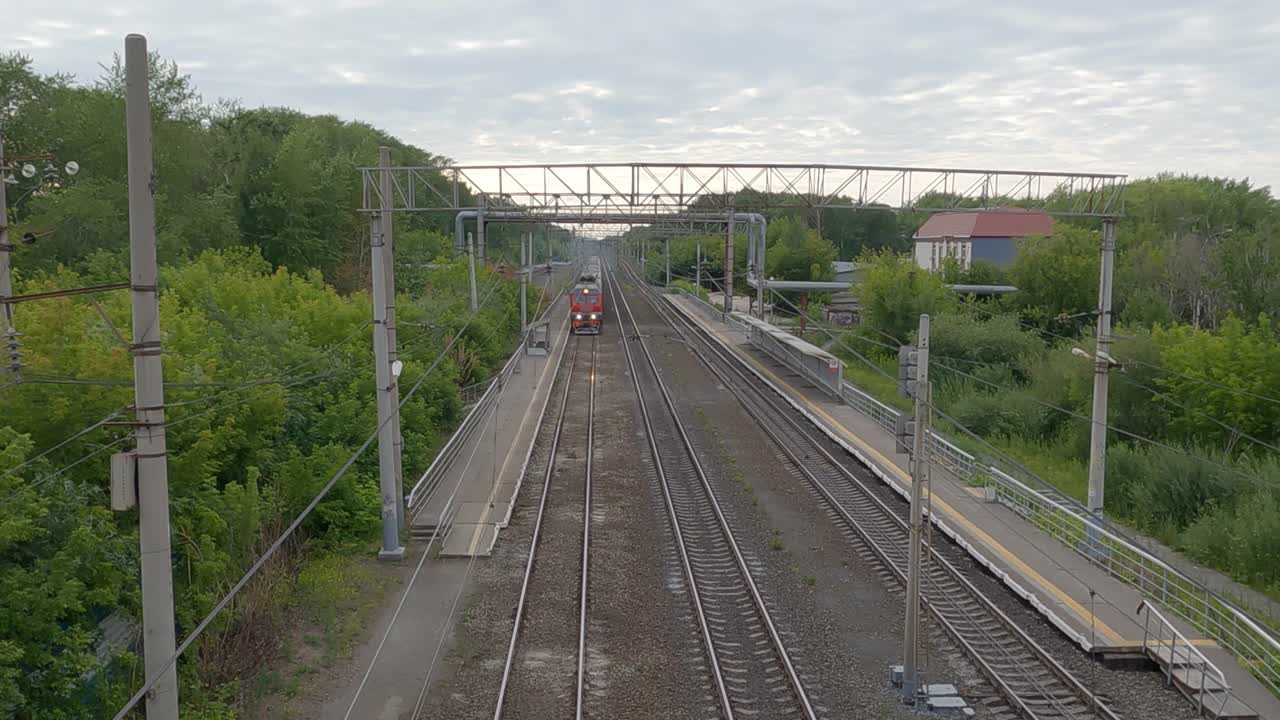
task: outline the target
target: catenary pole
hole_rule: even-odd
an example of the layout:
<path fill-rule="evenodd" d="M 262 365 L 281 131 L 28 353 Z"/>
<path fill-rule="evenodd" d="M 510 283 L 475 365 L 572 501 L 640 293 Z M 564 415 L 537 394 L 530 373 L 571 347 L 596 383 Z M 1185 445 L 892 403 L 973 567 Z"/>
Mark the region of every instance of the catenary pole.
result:
<path fill-rule="evenodd" d="M 382 218 L 383 212 L 382 208 L 370 215 L 371 274 L 373 317 L 373 336 L 378 427 L 378 458 L 381 501 L 382 535 L 382 547 L 378 554 L 379 560 L 398 560 L 403 557 L 404 549 L 399 540 L 400 522 L 398 510 L 402 502 L 397 496 L 394 428 L 393 423 L 396 402 L 392 396 L 393 384 L 389 354 L 389 339 L 387 331 L 387 280 L 385 243 Z"/>
<path fill-rule="evenodd" d="M 132 339 L 136 417 L 136 475 L 139 506 L 139 532 L 141 563 L 144 668 L 148 680 L 161 676 L 146 699 L 147 720 L 177 720 L 179 704 L 176 665 L 160 670 L 176 648 L 162 364 L 159 319 L 157 253 L 156 247 L 147 42 L 143 35 L 131 34 L 125 38 L 127 160 L 131 291 Z"/>
<path fill-rule="evenodd" d="M 0 134 L 0 329 L 3 333 L 4 342 L 8 361 L 6 367 L 12 381 L 20 381 L 20 357 L 18 353 L 17 334 L 14 318 L 14 306 L 7 301 L 13 296 L 11 259 L 15 247 L 10 244 L 7 211 L 6 185 L 3 181 L 4 165 L 4 137 Z"/>
<path fill-rule="evenodd" d="M 920 315 L 917 342 L 917 376 L 914 394 L 914 430 L 911 457 L 911 482 L 908 573 L 904 635 L 903 697 L 908 702 L 914 702 L 919 689 L 917 652 L 919 624 L 924 490 L 927 472 L 926 441 L 928 427 L 930 394 L 928 372 L 929 330 L 929 315 Z"/>
<path fill-rule="evenodd" d="M 668 236 L 665 240 L 665 265 L 666 277 L 665 286 L 670 288 L 671 280 L 671 241 Z"/>
<path fill-rule="evenodd" d="M 696 258 L 695 281 L 696 287 L 700 289 L 702 284 L 701 281 L 701 267 L 702 263 L 701 242 L 701 237 L 700 235 L 696 237 Z"/>
<path fill-rule="evenodd" d="M 1107 433 L 1108 384 L 1109 372 L 1112 362 L 1109 353 L 1111 343 L 1112 299 L 1116 222 L 1114 218 L 1105 218 L 1101 243 L 1099 298 L 1099 309 L 1096 332 L 1096 351 L 1094 355 L 1094 380 L 1087 504 L 1088 509 L 1097 519 L 1102 520 L 1104 506 L 1105 460 Z"/>
<path fill-rule="evenodd" d="M 407 522 L 403 488 L 403 441 L 400 424 L 398 374 L 395 370 L 399 361 L 396 324 L 396 299 L 394 233 L 392 205 L 392 184 L 390 147 L 380 146 L 379 151 L 381 202 L 381 229 L 383 245 L 385 277 L 384 294 L 386 305 L 386 332 L 388 340 L 388 362 L 391 368 L 392 434 L 394 441 L 394 451 L 397 519 L 399 530 L 403 533 Z"/>
<path fill-rule="evenodd" d="M 730 314 L 733 310 L 734 241 L 734 231 L 735 218 L 734 211 L 730 209 L 728 215 L 728 221 L 726 225 L 725 258 L 725 277 L 723 289 L 725 294 L 724 313 L 724 321 L 727 322 Z"/>
<path fill-rule="evenodd" d="M 471 233 L 467 233 L 466 244 L 466 250 L 468 258 L 468 265 L 470 297 L 470 311 L 475 312 L 478 307 L 478 302 L 476 280 L 475 255 L 475 246 L 473 237 Z"/>
<path fill-rule="evenodd" d="M 526 236 L 522 232 L 520 241 L 521 249 L 521 261 L 520 318 L 521 338 L 523 343 L 527 330 L 527 292 L 529 277 L 529 258 L 526 252 Z M 533 240 L 533 233 L 529 232 L 527 238 L 530 254 L 532 250 Z"/>

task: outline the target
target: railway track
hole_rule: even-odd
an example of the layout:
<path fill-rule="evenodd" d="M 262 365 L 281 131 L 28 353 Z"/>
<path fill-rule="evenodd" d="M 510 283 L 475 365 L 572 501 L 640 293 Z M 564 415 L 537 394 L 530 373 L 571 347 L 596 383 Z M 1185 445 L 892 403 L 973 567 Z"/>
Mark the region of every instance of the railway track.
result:
<path fill-rule="evenodd" d="M 837 459 L 838 453 L 815 427 L 779 402 L 774 392 L 696 324 L 646 288 L 642 292 L 654 309 L 691 346 L 707 350 L 695 353 L 765 431 L 793 474 L 807 482 L 835 517 L 905 586 L 907 564 L 908 528 L 906 519 Z M 942 552 L 929 544 L 921 589 L 924 607 L 973 660 L 1009 704 L 1008 709 L 988 708 L 998 717 L 1011 711 L 1033 720 L 1098 718 L 1118 720 L 1118 716 L 979 591 Z"/>
<path fill-rule="evenodd" d="M 725 517 L 627 301 L 611 269 L 605 268 L 604 275 L 613 292 L 608 295 L 614 306 L 627 364 L 639 403 L 646 436 L 653 457 L 693 609 L 700 631 L 722 717 L 729 720 L 739 717 L 800 718 L 816 720 L 818 716 Z M 646 398 L 660 397 L 666 412 L 651 413 Z"/>
<path fill-rule="evenodd" d="M 596 364 L 597 342 L 591 338 L 585 381 L 575 379 L 583 340 L 576 340 L 549 452 L 528 556 L 494 712 L 494 720 L 525 718 L 568 717 L 583 718 L 588 604 Z M 576 573 L 564 561 L 580 557 Z M 580 516 L 572 499 L 581 496 Z"/>

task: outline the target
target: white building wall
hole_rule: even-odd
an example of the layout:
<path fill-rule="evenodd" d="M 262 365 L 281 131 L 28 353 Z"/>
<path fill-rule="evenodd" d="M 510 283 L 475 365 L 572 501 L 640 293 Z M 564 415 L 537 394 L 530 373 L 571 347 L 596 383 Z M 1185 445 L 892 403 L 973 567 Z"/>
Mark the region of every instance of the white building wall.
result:
<path fill-rule="evenodd" d="M 932 271 L 941 271 L 943 264 L 944 258 L 950 256 L 958 259 L 962 268 L 967 268 L 971 262 L 972 244 L 969 239 L 941 238 L 937 239 L 919 240 L 914 241 L 913 256 L 916 266 Z"/>

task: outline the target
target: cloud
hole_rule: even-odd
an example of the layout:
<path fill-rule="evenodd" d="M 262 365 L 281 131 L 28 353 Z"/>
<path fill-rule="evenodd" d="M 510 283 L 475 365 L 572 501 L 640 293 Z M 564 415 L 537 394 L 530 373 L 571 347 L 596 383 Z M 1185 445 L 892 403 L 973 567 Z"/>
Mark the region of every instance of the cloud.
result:
<path fill-rule="evenodd" d="M 526 38 L 510 38 L 501 40 L 457 40 L 452 43 L 453 47 L 459 50 L 467 51 L 497 49 L 508 49 L 523 48 L 528 46 L 529 42 Z"/>
<path fill-rule="evenodd" d="M 591 82 L 584 82 L 580 81 L 556 91 L 559 96 L 567 96 L 586 95 L 595 98 L 603 98 L 608 97 L 614 93 L 608 88 L 601 86 Z"/>
<path fill-rule="evenodd" d="M 516 0 L 491 0 L 485 8 L 503 20 L 500 29 L 477 26 L 472 5 L 404 0 L 230 0 L 231 12 L 219 4 L 164 0 L 60 0 L 56 9 L 17 16 L 5 27 L 12 46 L 32 57 L 41 72 L 68 71 L 87 81 L 97 77 L 129 31 L 145 28 L 153 50 L 181 60 L 205 97 L 237 97 L 247 106 L 280 105 L 367 121 L 426 149 L 464 162 L 626 160 L 849 162 L 1116 172 L 1144 175 L 1166 170 L 1254 177 L 1255 182 L 1280 184 L 1280 81 L 1271 69 L 1280 64 L 1280 18 L 1271 2 L 1229 2 L 1212 12 L 1194 0 L 1131 0 L 1120 14 L 1108 1 L 991 0 L 979 14 L 961 0 L 936 0 L 909 8 L 845 0 L 801 0 L 798 7 L 773 0 L 742 0 L 728 16 L 717 3 L 659 0 L 646 4 L 548 0 L 535 8 Z M 769 52 L 758 51 L 766 29 Z"/>

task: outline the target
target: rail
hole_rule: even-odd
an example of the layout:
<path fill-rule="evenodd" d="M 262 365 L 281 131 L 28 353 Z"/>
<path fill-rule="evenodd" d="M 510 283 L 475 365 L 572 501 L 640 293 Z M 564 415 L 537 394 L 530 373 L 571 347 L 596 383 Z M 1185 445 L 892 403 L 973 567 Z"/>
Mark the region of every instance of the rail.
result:
<path fill-rule="evenodd" d="M 932 459 L 965 483 L 985 489 L 988 499 L 1005 506 L 1115 578 L 1138 591 L 1144 599 L 1157 602 L 1206 637 L 1215 640 L 1276 695 L 1280 697 L 1280 641 L 1275 632 L 1230 601 L 1155 556 L 1109 526 L 1099 524 L 1082 505 L 1033 474 L 994 458 L 976 457 L 934 430 L 925 441 Z M 848 382 L 842 381 L 840 399 L 874 421 L 887 432 L 893 432 L 899 411 Z M 692 300 L 692 306 L 718 322 L 722 317 L 719 311 L 690 293 L 674 288 L 676 292 Z M 768 354 L 786 364 L 788 358 L 776 350 Z M 733 317 L 737 329 L 745 329 L 745 324 Z M 761 346 L 768 353 L 771 347 L 766 344 Z M 1085 532 L 1091 525 L 1097 532 Z"/>
<path fill-rule="evenodd" d="M 443 479 L 444 475 L 483 421 L 486 414 L 495 404 L 497 396 L 527 351 L 526 338 L 522 337 L 516 348 L 499 373 L 490 379 L 469 385 L 460 390 L 463 405 L 470 408 L 457 429 L 446 444 L 437 454 L 429 466 L 411 490 L 406 500 L 407 514 L 411 519 L 419 512 Z M 554 305 L 553 301 L 540 308 L 535 314 L 534 323 L 544 319 Z"/>
<path fill-rule="evenodd" d="M 1116 718 L 1115 714 L 1016 625 L 933 547 L 929 546 L 926 605 L 953 638 L 967 650 L 985 674 L 1027 718 L 1050 716 L 1070 717 L 1076 714 L 1060 694 L 1065 687 L 1104 718 Z M 877 556 L 905 584 L 906 577 L 902 535 L 907 531 L 906 521 L 877 498 L 825 450 L 815 444 L 811 451 L 796 449 L 810 440 L 799 424 L 756 387 L 758 404 L 753 404 L 722 371 L 707 361 L 712 356 L 729 365 L 738 376 L 746 379 L 746 371 L 734 365 L 720 349 L 686 317 L 668 308 L 668 318 L 675 317 L 705 342 L 710 353 L 700 355 L 705 365 L 739 401 L 760 426 L 854 532 L 858 533 Z M 866 502 L 851 506 L 837 498 L 830 486 L 818 477 L 816 458 L 825 458 L 827 465 L 852 486 L 860 488 Z M 1006 629 L 997 634 L 976 618 L 978 614 Z M 1042 677 L 1028 665 L 1038 662 L 1048 675 Z M 779 415 L 780 423 L 761 414 L 762 409 Z M 954 618 L 966 618 L 964 628 L 953 622 Z M 795 436 L 785 437 L 788 427 Z M 1011 635 L 1017 641 L 1012 647 L 1009 642 Z M 1004 677 L 1011 671 L 1020 677 Z M 976 604 L 970 607 L 961 596 Z M 1018 654 L 1018 645 L 1026 654 Z"/>
<path fill-rule="evenodd" d="M 1142 601 L 1136 611 L 1144 616 L 1142 649 L 1151 654 L 1164 669 L 1167 684 L 1176 683 L 1197 705 L 1197 711 L 1202 714 L 1206 708 L 1205 699 L 1207 694 L 1221 695 L 1221 703 L 1212 713 L 1212 717 L 1221 717 L 1232 696 L 1226 677 L 1217 666 L 1213 663 L 1150 603 Z M 1154 620 L 1154 634 L 1151 627 Z"/>
<path fill-rule="evenodd" d="M 411 490 L 406 501 L 409 518 L 414 517 L 426 503 L 431 495 L 438 487 L 454 461 L 475 433 L 484 423 L 484 418 L 496 403 L 496 399 L 524 353 L 524 344 L 520 343 L 498 375 L 484 383 L 484 391 L 471 407 L 457 429 L 445 445 L 437 454 L 429 466 Z"/>
<path fill-rule="evenodd" d="M 628 302 L 611 270 L 606 269 L 618 308 L 619 330 L 623 328 L 621 317 L 624 310 L 636 332 L 636 343 L 654 380 L 660 397 L 672 421 L 672 425 L 689 460 L 727 547 L 760 620 L 771 640 L 776 654 L 798 701 L 804 718 L 815 720 L 817 714 L 772 618 L 717 499 L 662 376 L 659 371 Z M 710 622 L 699 598 L 699 588 L 685 544 L 678 515 L 642 389 L 626 332 L 622 330 L 624 351 L 634 388 L 636 392 L 648 441 L 663 490 L 668 512 L 695 608 L 711 662 L 725 717 L 732 719 L 735 715 L 721 671 L 710 627 Z"/>

